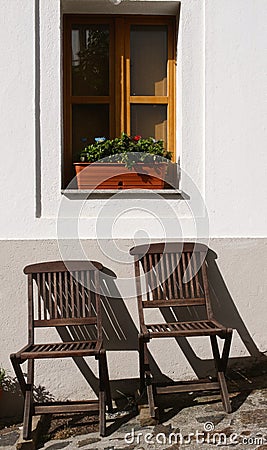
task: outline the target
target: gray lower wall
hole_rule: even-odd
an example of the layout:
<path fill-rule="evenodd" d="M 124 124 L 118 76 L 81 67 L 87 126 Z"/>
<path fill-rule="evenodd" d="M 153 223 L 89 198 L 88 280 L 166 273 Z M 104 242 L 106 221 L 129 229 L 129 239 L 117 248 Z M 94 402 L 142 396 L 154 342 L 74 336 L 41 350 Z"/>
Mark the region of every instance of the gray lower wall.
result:
<path fill-rule="evenodd" d="M 231 355 L 231 364 L 239 366 L 252 363 L 256 359 L 260 358 L 267 349 L 266 316 L 267 308 L 267 239 L 211 239 L 209 246 L 214 251 L 209 254 L 209 268 L 212 302 L 216 315 L 222 323 L 235 329 Z M 0 350 L 0 365 L 6 369 L 9 377 L 7 387 L 5 409 L 1 414 L 13 415 L 19 412 L 17 401 L 17 387 L 13 380 L 14 374 L 9 361 L 9 354 L 17 350 L 27 342 L 27 301 L 26 278 L 22 271 L 24 266 L 34 262 L 61 259 L 57 240 L 0 241 L 0 303 L 1 307 L 0 322 L 1 343 Z M 137 343 L 138 325 L 136 298 L 121 298 L 120 283 L 123 277 L 133 278 L 133 264 L 118 261 L 120 253 L 126 255 L 133 243 L 125 240 L 116 242 L 118 250 L 114 261 L 111 256 L 114 243 L 87 240 L 82 243 L 85 252 L 89 258 L 100 261 L 117 275 L 118 283 L 113 286 L 115 295 L 106 306 L 105 331 L 105 346 L 107 350 L 110 375 L 114 392 L 118 389 L 126 393 L 133 390 L 138 380 L 138 360 Z M 165 376 L 175 379 L 188 379 L 196 375 L 201 376 L 207 374 L 212 363 L 209 343 L 207 338 L 193 338 L 188 340 L 181 339 L 179 343 L 175 339 L 154 340 L 150 345 L 155 373 L 160 377 Z M 36 385 L 41 396 L 64 399 L 69 398 L 85 398 L 97 391 L 97 364 L 89 359 L 74 363 L 70 360 L 43 361 L 37 365 Z M 45 332 L 42 337 L 45 339 L 51 337 Z M 91 383 L 89 389 L 86 379 Z"/>

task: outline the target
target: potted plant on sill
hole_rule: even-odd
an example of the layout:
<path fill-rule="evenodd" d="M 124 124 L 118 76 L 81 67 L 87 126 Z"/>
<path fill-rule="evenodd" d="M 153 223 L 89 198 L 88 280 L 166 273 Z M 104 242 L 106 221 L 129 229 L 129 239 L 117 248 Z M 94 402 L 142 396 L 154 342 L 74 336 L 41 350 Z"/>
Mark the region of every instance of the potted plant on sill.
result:
<path fill-rule="evenodd" d="M 0 398 L 2 397 L 3 387 L 3 383 L 5 379 L 6 373 L 4 369 L 0 367 Z"/>
<path fill-rule="evenodd" d="M 168 165 L 164 158 L 171 159 L 171 153 L 164 150 L 163 141 L 159 140 L 157 141 L 151 137 L 145 139 L 140 136 L 129 137 L 126 133 L 122 133 L 121 137 L 110 140 L 104 138 L 95 138 L 95 143 L 90 144 L 81 151 L 79 156 L 80 162 L 74 163 L 77 179 L 78 189 L 164 189 L 164 180 Z"/>

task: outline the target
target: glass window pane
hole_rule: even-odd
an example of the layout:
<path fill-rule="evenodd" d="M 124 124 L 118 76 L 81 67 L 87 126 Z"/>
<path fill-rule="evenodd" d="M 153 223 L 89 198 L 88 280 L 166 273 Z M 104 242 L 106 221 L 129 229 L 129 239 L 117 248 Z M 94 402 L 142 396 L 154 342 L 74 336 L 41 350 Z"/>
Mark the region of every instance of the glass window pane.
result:
<path fill-rule="evenodd" d="M 72 34 L 72 95 L 79 96 L 79 95 L 100 96 L 109 95 L 109 25 L 102 25 L 92 24 L 90 25 L 73 25 Z"/>
<path fill-rule="evenodd" d="M 131 135 L 140 135 L 145 138 L 149 137 L 153 137 L 157 140 L 162 139 L 167 146 L 167 105 L 149 105 L 131 104 Z"/>
<path fill-rule="evenodd" d="M 109 136 L 109 105 L 105 104 L 76 105 L 77 104 L 72 106 L 72 140 L 73 156 L 74 160 L 77 160 L 77 155 L 84 147 L 90 143 L 94 142 L 94 137 L 100 137 L 104 136 L 108 138 Z"/>
<path fill-rule="evenodd" d="M 168 35 L 167 26 L 161 26 L 135 25 L 131 27 L 130 40 L 131 77 L 131 95 L 152 95 L 163 96 L 167 95 L 167 61 L 168 57 L 167 40 Z"/>

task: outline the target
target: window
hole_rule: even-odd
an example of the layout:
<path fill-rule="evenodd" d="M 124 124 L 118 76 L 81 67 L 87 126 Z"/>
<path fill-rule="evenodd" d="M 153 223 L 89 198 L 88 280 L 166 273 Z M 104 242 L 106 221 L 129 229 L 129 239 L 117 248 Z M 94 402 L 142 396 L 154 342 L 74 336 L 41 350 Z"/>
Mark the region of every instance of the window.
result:
<path fill-rule="evenodd" d="M 65 185 L 71 180 L 74 174 L 72 164 L 80 150 L 88 143 L 93 142 L 96 136 L 117 137 L 124 131 L 131 135 L 151 136 L 157 139 L 163 139 L 167 148 L 175 154 L 175 18 L 168 16 L 109 16 L 65 15 L 64 20 L 64 181 Z"/>

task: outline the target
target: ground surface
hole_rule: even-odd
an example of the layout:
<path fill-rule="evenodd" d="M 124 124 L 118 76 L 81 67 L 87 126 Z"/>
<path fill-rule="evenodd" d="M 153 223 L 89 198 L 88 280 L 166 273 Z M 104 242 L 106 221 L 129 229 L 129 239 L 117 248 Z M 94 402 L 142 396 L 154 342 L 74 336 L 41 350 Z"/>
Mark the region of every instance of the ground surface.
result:
<path fill-rule="evenodd" d="M 199 396 L 187 394 L 174 395 L 161 397 L 159 402 L 160 420 L 160 425 L 149 425 L 141 424 L 139 415 L 132 417 L 115 414 L 109 418 L 107 425 L 108 436 L 100 438 L 98 434 L 97 417 L 73 416 L 68 418 L 54 417 L 44 428 L 39 448 L 49 450 L 69 449 L 98 450 L 118 450 L 122 449 L 137 450 L 176 450 L 180 449 L 191 450 L 199 449 L 210 450 L 221 448 L 231 448 L 267 450 L 267 385 L 266 372 L 251 381 L 247 377 L 236 384 L 240 388 L 231 394 L 234 413 L 228 414 L 224 412 L 218 395 Z M 18 435 L 18 427 L 3 428 L 0 432 L 0 447 L 6 450 L 16 449 L 15 445 Z"/>

